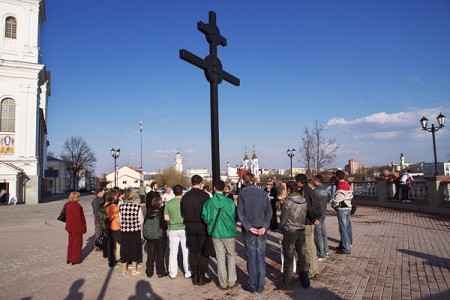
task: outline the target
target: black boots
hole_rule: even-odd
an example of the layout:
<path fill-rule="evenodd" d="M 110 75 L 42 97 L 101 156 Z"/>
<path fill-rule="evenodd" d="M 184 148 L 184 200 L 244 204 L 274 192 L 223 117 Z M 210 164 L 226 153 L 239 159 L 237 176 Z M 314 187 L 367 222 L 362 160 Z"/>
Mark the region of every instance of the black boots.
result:
<path fill-rule="evenodd" d="M 211 279 L 206 277 L 205 274 L 203 274 L 199 276 L 198 286 L 199 284 L 199 286 L 203 286 L 204 285 L 212 282 L 212 280 Z"/>
<path fill-rule="evenodd" d="M 196 273 L 194 273 L 191 278 L 192 280 L 193 285 L 199 285 L 199 275 Z"/>

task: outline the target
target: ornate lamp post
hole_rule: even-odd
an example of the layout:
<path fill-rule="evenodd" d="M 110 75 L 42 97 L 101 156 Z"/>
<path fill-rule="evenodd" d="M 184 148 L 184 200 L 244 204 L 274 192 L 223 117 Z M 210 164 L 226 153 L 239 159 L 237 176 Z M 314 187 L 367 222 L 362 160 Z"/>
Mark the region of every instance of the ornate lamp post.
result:
<path fill-rule="evenodd" d="M 290 159 L 290 168 L 291 180 L 293 177 L 293 173 L 292 169 L 293 171 L 292 164 L 292 159 L 295 155 L 295 148 L 291 149 L 293 150 L 288 149 L 287 152 L 287 154 Z"/>
<path fill-rule="evenodd" d="M 140 124 L 140 170 L 142 173 L 142 137 L 143 125 L 143 121 L 141 120 L 139 124 Z"/>
<path fill-rule="evenodd" d="M 114 159 L 114 167 L 115 181 L 115 185 L 113 186 L 117 186 L 117 159 L 120 155 L 120 149 L 115 150 L 117 149 L 112 148 L 111 151 L 112 156 Z"/>
<path fill-rule="evenodd" d="M 424 130 L 432 133 L 433 146 L 434 154 L 435 169 L 434 174 L 436 176 L 438 175 L 437 168 L 437 158 L 436 149 L 435 136 L 435 132 L 444 127 L 445 127 L 445 119 L 446 117 L 440 113 L 437 117 L 437 122 L 438 120 L 439 127 L 435 127 L 432 123 L 431 127 L 427 127 L 428 123 L 428 119 L 424 116 L 420 119 L 421 127 L 422 125 L 422 130 Z"/>

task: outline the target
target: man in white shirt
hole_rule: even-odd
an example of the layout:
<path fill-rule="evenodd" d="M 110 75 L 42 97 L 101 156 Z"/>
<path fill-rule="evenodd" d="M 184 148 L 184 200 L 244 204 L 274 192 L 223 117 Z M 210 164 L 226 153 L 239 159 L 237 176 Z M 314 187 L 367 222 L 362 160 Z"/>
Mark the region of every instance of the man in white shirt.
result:
<path fill-rule="evenodd" d="M 170 186 L 166 186 L 165 191 L 165 192 L 162 197 L 163 205 L 164 206 L 165 206 L 167 202 L 175 197 L 174 193 L 172 192 L 172 188 Z"/>

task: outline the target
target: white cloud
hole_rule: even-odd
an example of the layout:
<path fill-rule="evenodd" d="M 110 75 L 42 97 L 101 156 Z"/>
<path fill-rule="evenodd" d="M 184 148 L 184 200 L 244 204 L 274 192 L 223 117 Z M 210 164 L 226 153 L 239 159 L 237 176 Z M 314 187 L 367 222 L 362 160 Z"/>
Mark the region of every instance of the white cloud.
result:
<path fill-rule="evenodd" d="M 416 111 L 393 113 L 379 112 L 366 116 L 352 120 L 347 120 L 341 117 L 337 117 L 330 119 L 327 123 L 328 126 L 340 126 L 349 131 L 357 131 L 386 133 L 398 131 L 400 128 L 402 129 L 410 127 L 413 128 L 420 126 L 419 120 L 425 115 L 428 119 L 433 121 L 442 109 L 443 108 L 429 108 Z"/>

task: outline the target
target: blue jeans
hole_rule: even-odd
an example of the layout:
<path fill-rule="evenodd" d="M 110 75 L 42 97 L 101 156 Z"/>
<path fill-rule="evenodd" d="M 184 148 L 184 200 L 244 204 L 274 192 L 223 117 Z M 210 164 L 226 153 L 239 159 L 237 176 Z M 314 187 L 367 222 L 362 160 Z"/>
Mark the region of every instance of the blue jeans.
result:
<path fill-rule="evenodd" d="M 339 226 L 339 230 L 341 237 L 341 243 L 342 251 L 346 253 L 350 253 L 351 251 L 352 235 L 352 230 L 350 216 L 350 212 L 352 212 L 348 209 L 338 209 L 337 212 Z"/>
<path fill-rule="evenodd" d="M 243 235 L 243 241 L 246 251 L 247 261 L 248 281 L 247 286 L 253 291 L 262 292 L 264 289 L 264 285 L 266 269 L 265 260 L 266 234 L 258 236 L 248 231 L 243 230 L 242 237 Z"/>
<path fill-rule="evenodd" d="M 320 258 L 324 258 L 328 252 L 329 247 L 328 246 L 328 240 L 325 223 L 325 216 L 320 217 L 320 223 L 319 225 L 315 225 L 314 234 L 314 240 L 317 250 L 317 256 Z"/>

